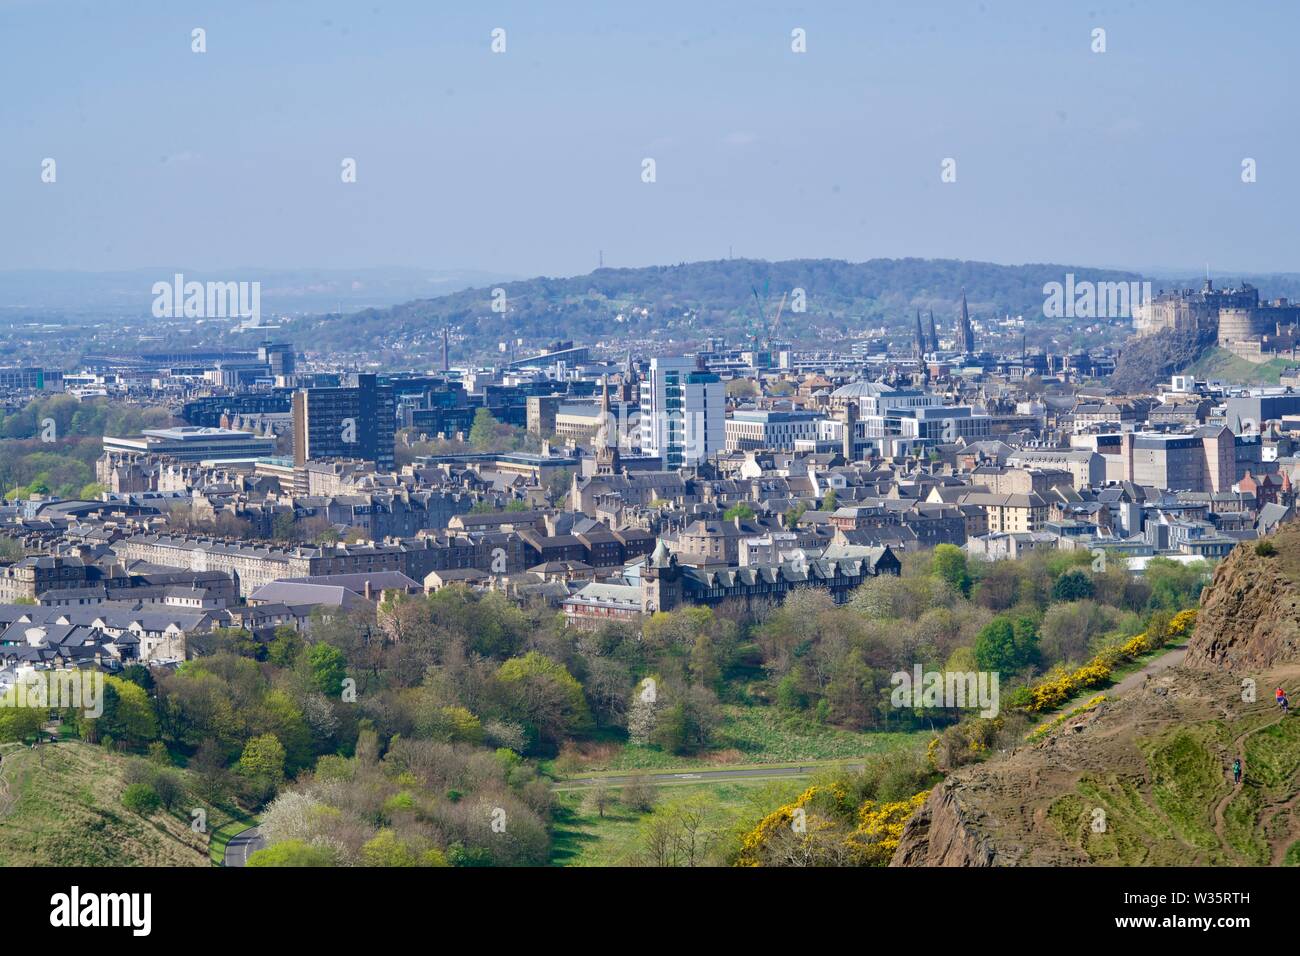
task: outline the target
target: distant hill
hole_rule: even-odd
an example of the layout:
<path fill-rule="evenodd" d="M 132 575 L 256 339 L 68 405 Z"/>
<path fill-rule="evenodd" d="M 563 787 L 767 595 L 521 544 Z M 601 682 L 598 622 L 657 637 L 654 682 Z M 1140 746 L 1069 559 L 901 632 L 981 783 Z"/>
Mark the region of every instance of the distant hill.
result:
<path fill-rule="evenodd" d="M 806 346 L 882 323 L 905 327 L 914 320 L 914 309 L 933 310 L 941 334 L 951 336 L 963 287 L 973 316 L 1023 315 L 1032 326 L 1049 331 L 1063 323 L 1043 319 L 1044 283 L 1063 281 L 1066 273 L 1095 281 L 1138 281 L 1137 273 L 1049 264 L 1007 266 L 975 261 L 912 259 L 875 259 L 859 263 L 821 259 L 772 262 L 748 259 L 723 260 L 629 269 L 603 269 L 570 278 L 542 277 L 499 284 L 505 295 L 506 312 L 492 311 L 492 286 L 483 286 L 385 308 L 294 323 L 294 340 L 319 348 L 361 344 L 436 354 L 442 328 L 448 325 L 459 348 L 493 349 L 499 341 L 525 340 L 525 348 L 552 340 L 694 343 L 709 335 L 724 334 L 736 341 L 758 328 L 759 299 L 767 316 L 775 315 L 782 295 L 801 288 L 806 294 L 807 312 L 794 313 L 789 297 L 775 337 Z"/>

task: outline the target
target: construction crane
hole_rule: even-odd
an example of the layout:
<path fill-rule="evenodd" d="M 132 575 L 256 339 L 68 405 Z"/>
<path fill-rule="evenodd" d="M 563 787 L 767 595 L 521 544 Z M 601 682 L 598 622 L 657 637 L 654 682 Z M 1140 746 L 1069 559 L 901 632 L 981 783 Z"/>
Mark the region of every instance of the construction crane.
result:
<path fill-rule="evenodd" d="M 764 303 L 768 297 L 769 283 L 765 282 L 764 294 L 761 298 L 755 285 L 751 287 L 757 308 L 757 319 L 751 326 L 751 338 L 753 342 L 753 347 L 757 350 L 759 343 L 759 336 L 756 332 L 761 328 L 762 336 L 762 343 L 765 348 L 770 348 L 774 334 L 782 316 L 788 292 L 784 292 L 769 324 Z"/>

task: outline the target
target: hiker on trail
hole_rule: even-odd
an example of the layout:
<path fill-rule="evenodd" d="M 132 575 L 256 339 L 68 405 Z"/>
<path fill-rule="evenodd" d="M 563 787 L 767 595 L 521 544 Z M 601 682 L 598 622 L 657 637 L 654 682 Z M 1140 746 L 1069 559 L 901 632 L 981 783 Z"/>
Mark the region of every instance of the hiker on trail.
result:
<path fill-rule="evenodd" d="M 1278 687 L 1275 692 L 1275 697 L 1276 701 L 1283 711 L 1284 715 L 1288 713 L 1289 702 L 1285 692 L 1282 687 Z"/>
<path fill-rule="evenodd" d="M 1234 779 L 1234 785 L 1240 784 L 1242 773 L 1242 763 L 1240 758 L 1235 758 L 1232 766 Z"/>

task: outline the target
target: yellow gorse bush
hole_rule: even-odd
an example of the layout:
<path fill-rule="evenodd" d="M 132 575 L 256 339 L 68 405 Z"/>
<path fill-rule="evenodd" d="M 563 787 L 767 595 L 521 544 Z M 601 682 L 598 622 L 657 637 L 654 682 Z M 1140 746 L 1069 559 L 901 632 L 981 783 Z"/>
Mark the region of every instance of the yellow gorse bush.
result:
<path fill-rule="evenodd" d="M 843 847 L 850 851 L 850 858 L 859 865 L 886 865 L 897 847 L 906 823 L 925 801 L 930 791 L 922 791 L 906 801 L 880 803 L 868 800 L 855 810 L 848 801 L 848 794 L 839 784 L 824 787 L 811 786 L 791 803 L 781 807 L 766 816 L 742 837 L 740 850 L 734 866 L 764 866 L 764 852 L 773 838 L 791 828 L 796 812 L 819 798 L 830 797 L 838 818 L 856 820 L 856 826 L 843 837 Z M 835 826 L 833 820 L 809 823 L 810 831 L 823 832 Z M 811 839 L 810 834 L 799 834 L 802 839 Z"/>
<path fill-rule="evenodd" d="M 1054 671 L 1039 683 L 1029 688 L 1030 696 L 1027 709 L 1032 712 L 1040 712 L 1055 708 L 1082 690 L 1100 685 L 1109 680 L 1115 667 L 1120 663 L 1138 658 L 1157 649 L 1168 641 L 1177 642 L 1187 635 L 1195 625 L 1196 610 L 1190 609 L 1178 613 L 1171 619 L 1165 641 L 1159 641 L 1145 633 L 1137 635 L 1118 648 L 1109 648 L 1100 652 L 1088 663 L 1072 671 Z"/>
<path fill-rule="evenodd" d="M 924 803 L 931 791 L 927 790 L 918 793 L 906 801 L 879 803 L 869 800 L 864 802 L 857 812 L 858 825 L 847 839 L 859 849 L 866 865 L 883 866 L 888 864 L 898 846 L 906 824 Z"/>

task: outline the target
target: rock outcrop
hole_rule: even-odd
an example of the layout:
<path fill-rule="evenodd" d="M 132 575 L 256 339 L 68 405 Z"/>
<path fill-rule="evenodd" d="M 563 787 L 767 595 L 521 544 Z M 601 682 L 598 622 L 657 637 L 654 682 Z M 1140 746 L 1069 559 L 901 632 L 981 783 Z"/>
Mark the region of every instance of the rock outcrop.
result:
<path fill-rule="evenodd" d="M 908 823 L 891 862 L 891 866 L 992 866 L 1000 863 L 991 837 L 978 831 L 974 824 L 975 813 L 963 803 L 961 790 L 956 779 L 950 777 L 931 794 L 927 801 Z"/>
<path fill-rule="evenodd" d="M 1189 668 L 1227 670 L 1246 673 L 1300 660 L 1300 522 L 1289 522 L 1263 541 L 1265 554 L 1257 553 L 1256 545 L 1248 543 L 1237 547 L 1218 565 L 1211 584 L 1206 590 L 1184 664 Z"/>

